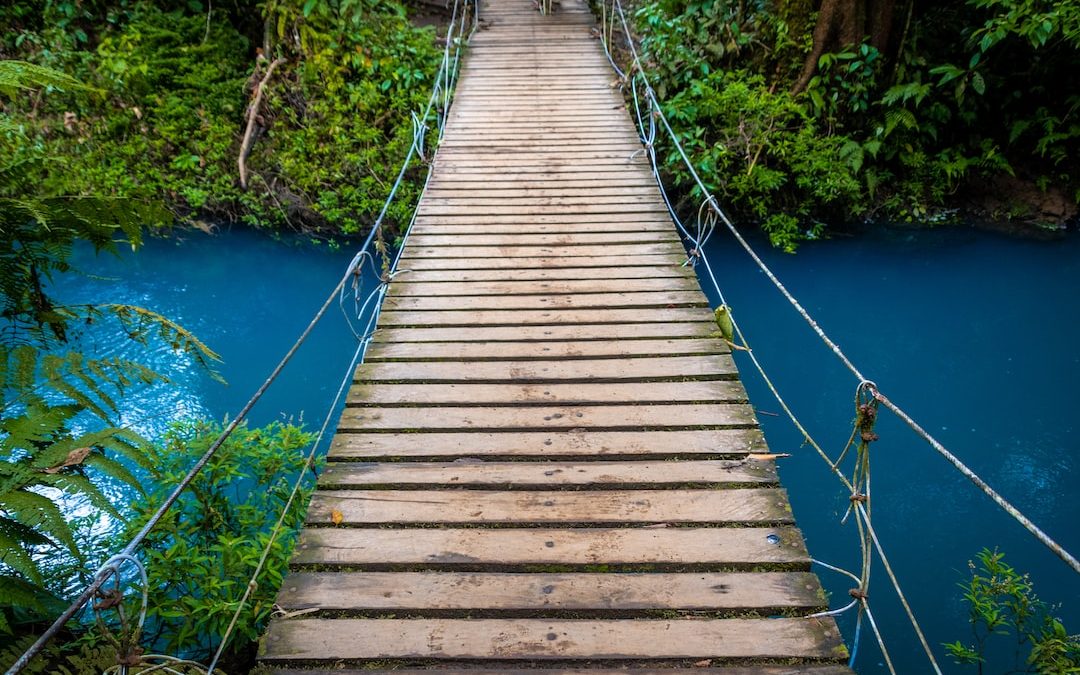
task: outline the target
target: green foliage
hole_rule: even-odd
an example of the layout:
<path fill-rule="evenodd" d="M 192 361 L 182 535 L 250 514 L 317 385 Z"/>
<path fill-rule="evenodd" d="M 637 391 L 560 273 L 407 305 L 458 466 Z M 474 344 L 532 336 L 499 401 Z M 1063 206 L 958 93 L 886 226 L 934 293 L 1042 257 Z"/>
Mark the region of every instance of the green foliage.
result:
<path fill-rule="evenodd" d="M 114 358 L 90 358 L 69 347 L 82 325 L 107 318 L 116 319 L 129 337 L 143 345 L 159 339 L 205 366 L 217 356 L 185 329 L 154 312 L 124 305 L 74 306 L 59 304 L 47 293 L 47 283 L 54 275 L 70 272 L 70 254 L 77 241 L 88 242 L 99 252 L 118 252 L 121 246 L 138 247 L 145 224 L 155 222 L 163 211 L 157 206 L 128 199 L 59 195 L 33 179 L 33 169 L 50 163 L 44 148 L 26 145 L 22 128 L 6 122 L 0 144 L 13 151 L 7 164 L 0 168 L 0 633 L 10 632 L 13 622 L 35 621 L 54 612 L 61 592 L 50 571 L 77 568 L 86 562 L 85 551 L 66 513 L 79 504 L 113 519 L 123 518 L 102 487 L 109 484 L 137 492 L 140 482 L 134 472 L 144 463 L 142 438 L 116 423 L 121 397 L 129 387 L 161 381 L 162 377 L 136 362 Z M 24 64 L 0 63 L 1 92 L 73 84 L 67 76 Z"/>
<path fill-rule="evenodd" d="M 957 663 L 976 666 L 980 675 L 990 663 L 988 656 L 992 640 L 1015 643 L 1012 651 L 1016 660 L 1001 672 L 1035 672 L 1044 675 L 1063 675 L 1080 672 L 1080 635 L 1069 635 L 1061 622 L 1052 616 L 1050 608 L 1036 596 L 1029 575 L 1019 573 L 1004 562 L 1004 553 L 985 549 L 976 556 L 980 564 L 970 563 L 971 579 L 960 585 L 969 608 L 973 642 L 969 644 L 959 640 L 943 645 Z M 994 659 L 994 665 L 1004 665 L 1000 656 Z M 1018 661 L 1023 656 L 1023 665 Z"/>
<path fill-rule="evenodd" d="M 28 180 L 44 184 L 51 192 L 129 197 L 152 194 L 165 199 L 175 218 L 241 221 L 252 225 L 357 232 L 370 225 L 412 140 L 410 112 L 425 102 L 440 58 L 432 29 L 413 27 L 399 4 L 362 0 L 239 2 L 232 8 L 210 12 L 201 2 L 97 2 L 97 19 L 90 3 L 56 12 L 55 0 L 22 0 L 0 14 L 23 29 L 10 48 L 25 59 L 58 67 L 92 85 L 94 90 L 76 90 L 43 104 L 21 95 L 11 109 L 13 123 L 22 127 L 15 144 L 20 153 L 35 147 L 66 160 L 64 172 L 38 166 L 25 172 Z M 286 59 L 268 81 L 249 159 L 249 189 L 239 186 L 237 164 L 248 105 L 272 58 Z M 409 182 L 401 204 L 390 214 L 392 223 L 403 219 L 419 186 Z M 77 25 L 86 39 L 71 39 L 72 27 Z"/>
<path fill-rule="evenodd" d="M 718 73 L 695 79 L 666 102 L 666 113 L 678 129 L 695 130 L 681 139 L 709 188 L 743 214 L 759 220 L 775 246 L 792 251 L 800 240 L 820 235 L 820 222 L 832 212 L 859 213 L 862 193 L 857 175 L 862 163 L 861 146 L 854 153 L 847 139 L 837 136 L 822 135 L 808 111 L 786 92 L 769 92 L 762 78 L 746 73 Z M 700 198 L 691 188 L 691 177 L 672 148 L 664 160 L 676 183 Z"/>
<path fill-rule="evenodd" d="M 1080 69 L 1080 5 L 1062 0 L 968 0 L 964 3 L 916 4 L 909 22 L 893 21 L 890 41 L 874 35 L 821 56 L 804 92 L 783 102 L 786 113 L 771 112 L 767 117 L 795 122 L 773 125 L 760 123 L 760 110 L 783 98 L 801 74 L 814 30 L 813 2 L 736 2 L 725 0 L 651 0 L 633 12 L 646 64 L 658 94 L 673 109 L 691 103 L 680 127 L 699 167 L 741 217 L 761 223 L 776 244 L 791 249 L 800 238 L 824 233 L 822 222 L 841 223 L 868 217 L 933 225 L 949 218 L 959 197 L 970 194 L 969 185 L 1007 175 L 1015 182 L 1080 198 L 1080 95 L 1068 87 Z M 718 91 L 723 87 L 735 87 L 748 105 L 746 117 L 694 113 L 692 103 L 703 98 L 703 89 Z M 794 145 L 784 146 L 784 139 L 798 139 L 807 127 L 816 141 L 798 148 L 810 173 L 828 180 L 823 192 L 817 180 L 800 180 L 792 166 Z M 743 132 L 765 150 L 739 148 L 727 141 Z M 677 157 L 668 154 L 666 168 L 682 179 Z M 728 151 L 715 148 L 718 138 Z"/>
<path fill-rule="evenodd" d="M 21 671 L 22 675 L 97 675 L 116 665 L 116 652 L 112 647 L 102 644 L 63 644 L 55 641 L 45 648 L 41 656 L 33 660 Z M 0 647 L 0 667 L 6 667 L 16 661 L 35 641 L 36 635 L 27 635 L 14 640 L 8 645 Z"/>
<path fill-rule="evenodd" d="M 227 440 L 147 540 L 144 555 L 150 589 L 148 643 L 169 653 L 188 653 L 204 659 L 217 647 L 262 553 L 277 515 L 283 510 L 296 477 L 307 470 L 304 451 L 314 437 L 291 424 L 275 423 L 256 430 L 241 426 Z M 147 499 L 136 503 L 131 529 L 136 530 L 221 432 L 221 424 L 191 423 L 178 426 L 168 433 L 163 443 L 149 452 L 151 484 Z M 281 534 L 274 542 L 266 567 L 256 580 L 258 585 L 243 611 L 230 645 L 229 655 L 247 649 L 258 638 L 270 615 L 296 532 L 300 526 L 313 480 L 309 473 L 308 486 L 290 508 Z"/>

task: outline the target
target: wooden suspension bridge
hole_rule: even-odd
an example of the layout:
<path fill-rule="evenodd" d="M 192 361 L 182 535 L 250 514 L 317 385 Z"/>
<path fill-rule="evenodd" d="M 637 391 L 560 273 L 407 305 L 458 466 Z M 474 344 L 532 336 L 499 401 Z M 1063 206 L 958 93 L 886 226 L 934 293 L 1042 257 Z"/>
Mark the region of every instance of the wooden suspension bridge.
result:
<path fill-rule="evenodd" d="M 528 0 L 491 0 L 480 10 L 486 25 L 472 40 L 435 168 L 381 315 L 367 362 L 359 368 L 278 601 L 286 616 L 273 620 L 260 650 L 261 665 L 278 672 L 350 672 L 409 669 L 571 672 L 691 670 L 726 674 L 847 673 L 845 649 L 832 617 L 809 617 L 827 604 L 729 351 L 723 342 L 676 233 L 593 27 L 594 17 L 578 0 L 565 0 L 554 15 L 542 16 Z"/>

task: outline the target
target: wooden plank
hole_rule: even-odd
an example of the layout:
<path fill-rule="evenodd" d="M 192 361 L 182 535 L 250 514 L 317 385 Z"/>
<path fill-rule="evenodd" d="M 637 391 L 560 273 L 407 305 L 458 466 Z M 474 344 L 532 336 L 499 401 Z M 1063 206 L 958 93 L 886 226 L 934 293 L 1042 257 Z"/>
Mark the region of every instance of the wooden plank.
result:
<path fill-rule="evenodd" d="M 490 184 L 476 183 L 474 187 L 462 187 L 461 183 L 441 182 L 437 184 L 429 184 L 426 194 L 446 198 L 464 198 L 481 197 L 485 198 L 546 197 L 588 197 L 592 196 L 619 197 L 624 195 L 648 193 L 648 183 L 642 180 L 639 185 L 627 186 L 576 186 L 562 185 L 558 187 L 544 187 L 533 184 L 515 187 L 491 187 Z M 655 199 L 659 199 L 658 192 Z"/>
<path fill-rule="evenodd" d="M 361 382 L 515 382 L 519 384 L 554 382 L 624 381 L 637 382 L 656 380 L 680 381 L 688 379 L 734 379 L 738 373 L 732 358 L 724 353 L 699 356 L 640 357 L 629 359 L 612 358 L 602 359 L 491 361 L 392 361 L 366 363 L 357 368 L 356 379 Z"/>
<path fill-rule="evenodd" d="M 411 490 L 318 490 L 311 499 L 306 518 L 308 524 L 332 525 L 332 516 L 340 518 L 342 525 L 439 523 L 452 524 L 611 524 L 619 523 L 718 524 L 785 524 L 793 521 L 785 493 L 777 488 L 745 488 L 737 490 L 700 489 L 569 491 Z"/>
<path fill-rule="evenodd" d="M 557 566 L 580 567 L 589 565 L 679 567 L 730 569 L 756 565 L 786 566 L 806 571 L 811 563 L 801 535 L 795 527 L 696 528 L 692 527 L 667 528 L 509 529 L 446 528 L 442 529 L 328 528 L 306 528 L 300 533 L 293 565 L 343 565 L 375 569 L 393 568 L 497 570 L 515 566 Z"/>
<path fill-rule="evenodd" d="M 686 257 L 672 254 L 663 255 L 609 256 L 560 258 L 544 257 L 512 258 L 452 258 L 410 259 L 405 269 L 412 270 L 506 270 L 576 268 L 590 267 L 615 268 L 635 266 L 640 267 L 651 267 L 665 266 L 681 267 Z M 503 278 L 512 279 L 517 277 L 511 274 L 504 274 Z"/>
<path fill-rule="evenodd" d="M 683 382 L 664 382 L 617 384 L 607 383 L 539 384 L 535 385 L 515 383 L 483 384 L 415 384 L 357 384 L 350 388 L 346 403 L 353 406 L 488 405 L 531 405 L 540 403 L 570 405 L 625 403 L 648 405 L 693 402 L 743 403 L 747 401 L 745 390 L 738 380 L 692 380 Z"/>
<path fill-rule="evenodd" d="M 757 426 L 752 407 L 741 404 L 712 403 L 663 406 L 614 405 L 596 406 L 486 407 L 481 406 L 420 408 L 397 407 L 389 408 L 346 408 L 341 414 L 338 432 L 391 431 L 409 432 L 418 431 L 498 430 L 604 429 L 669 428 L 746 428 Z"/>
<path fill-rule="evenodd" d="M 463 245 L 426 247 L 407 245 L 402 255 L 402 265 L 409 265 L 409 261 L 416 259 L 434 260 L 452 258 L 565 258 L 615 256 L 621 257 L 652 256 L 660 255 L 677 257 L 685 255 L 685 250 L 680 242 L 669 242 L 665 243 L 641 243 L 590 245 L 586 244 L 558 246 L 533 245 L 529 246 L 515 245 L 502 246 L 496 245 L 467 246 Z"/>
<path fill-rule="evenodd" d="M 417 210 L 417 214 L 433 215 L 542 215 L 554 213 L 571 214 L 621 214 L 625 213 L 646 214 L 668 214 L 667 208 L 660 202 L 638 204 L 614 203 L 575 206 L 571 209 L 557 205 L 519 205 L 512 203 L 501 203 L 490 205 L 455 204 L 447 205 L 429 204 L 422 201 Z"/>
<path fill-rule="evenodd" d="M 569 486 L 610 487 L 708 487 L 772 484 L 777 482 L 775 462 L 749 459 L 726 460 L 562 462 L 489 462 L 481 460 L 440 462 L 330 462 L 319 476 L 319 489 L 368 488 L 388 488 L 473 487 L 527 489 L 543 487 L 556 488 Z"/>
<path fill-rule="evenodd" d="M 634 204 L 655 206 L 661 204 L 659 196 L 644 194 L 640 193 L 634 196 L 622 195 L 603 196 L 598 195 L 570 196 L 566 195 L 530 196 L 515 195 L 511 200 L 505 196 L 490 196 L 480 193 L 462 195 L 434 196 L 429 193 L 424 200 L 424 206 L 467 206 L 479 209 L 491 204 L 507 204 L 515 206 L 570 206 L 574 207 L 604 204 Z M 568 210 L 576 212 L 580 209 L 574 208 Z"/>
<path fill-rule="evenodd" d="M 272 623 L 265 640 L 263 660 L 286 659 L 386 659 L 391 658 L 537 660 L 592 659 L 602 656 L 611 659 L 676 659 L 741 658 L 745 659 L 842 658 L 846 653 L 832 620 L 802 619 L 737 619 L 628 621 L 608 620 L 551 620 L 537 619 L 415 620 L 319 619 L 300 618 Z"/>
<path fill-rule="evenodd" d="M 385 459 L 458 458 L 462 457 L 527 459 L 580 457 L 611 458 L 720 456 L 731 457 L 768 452 L 759 429 L 728 429 L 641 431 L 600 431 L 575 428 L 563 431 L 513 432 L 417 432 L 399 435 L 387 434 L 339 434 L 333 438 L 328 455 L 333 460 L 358 459 Z"/>
<path fill-rule="evenodd" d="M 416 310 L 498 310 L 598 308 L 631 308 L 648 307 L 659 308 L 682 307 L 704 307 L 709 305 L 701 290 L 685 291 L 618 293 L 593 293 L 534 295 L 488 295 L 443 297 L 406 296 L 386 297 L 383 307 L 387 310 L 409 311 Z"/>
<path fill-rule="evenodd" d="M 537 281 L 459 282 L 418 282 L 407 274 L 396 278 L 390 285 L 390 297 L 429 297 L 532 294 L 610 293 L 615 292 L 635 293 L 649 291 L 679 290 L 684 291 L 701 291 L 696 280 L 686 277 L 619 279 Z"/>
<path fill-rule="evenodd" d="M 715 611 L 760 608 L 813 611 L 823 604 L 816 575 L 798 572 L 749 573 L 553 574 L 457 573 L 302 572 L 290 574 L 276 603 L 286 610 L 317 609 L 325 611 L 356 611 L 375 610 L 421 612 L 456 610 L 516 611 L 532 613 L 573 610 L 580 612 L 641 615 L 641 610 Z"/>
<path fill-rule="evenodd" d="M 547 224 L 535 223 L 487 224 L 468 224 L 445 222 L 414 224 L 411 232 L 415 235 L 444 235 L 448 236 L 512 234 L 522 236 L 533 234 L 559 235 L 576 232 L 584 234 L 591 233 L 600 233 L 604 236 L 618 235 L 624 233 L 648 232 L 663 235 L 669 235 L 675 232 L 670 225 L 660 222 L 629 222 L 610 221 L 589 223 L 553 223 Z"/>
<path fill-rule="evenodd" d="M 650 338 L 706 338 L 717 332 L 715 321 L 665 324 L 661 323 L 645 324 L 637 323 L 540 325 L 529 326 L 443 327 L 394 327 L 384 326 L 376 330 L 372 339 L 376 342 L 443 342 L 452 341 L 513 342 L 534 340 L 545 341 L 616 339 L 628 340 Z"/>
<path fill-rule="evenodd" d="M 660 312 L 648 308 L 644 309 L 579 309 L 523 310 L 475 310 L 459 311 L 451 310 L 429 311 L 385 311 L 380 315 L 379 326 L 503 326 L 605 323 L 640 323 L 657 322 L 667 324 L 682 322 L 706 322 L 713 318 L 712 312 L 705 308 L 673 308 Z"/>
<path fill-rule="evenodd" d="M 601 356 L 615 358 L 652 356 L 725 354 L 731 351 L 724 341 L 712 339 L 673 339 L 663 340 L 642 339 L 638 340 L 606 340 L 563 342 L 502 342 L 495 348 L 487 342 L 403 343 L 383 342 L 375 343 L 369 348 L 365 361 L 369 363 L 402 360 L 442 360 L 451 361 L 549 359 L 578 359 Z"/>
<path fill-rule="evenodd" d="M 670 218 L 648 214 L 594 214 L 554 213 L 556 214 L 504 215 L 456 215 L 426 216 L 418 215 L 416 221 L 417 225 L 443 225 L 456 223 L 473 226 L 480 226 L 490 224 L 511 224 L 520 226 L 552 224 L 618 223 L 623 226 L 640 223 L 658 224 L 668 228 L 672 227 Z"/>
<path fill-rule="evenodd" d="M 500 270 L 470 270 L 466 269 L 444 270 L 420 270 L 413 268 L 401 268 L 395 279 L 396 283 L 457 282 L 511 282 L 609 280 L 668 279 L 688 279 L 694 276 L 693 270 L 679 265 L 663 265 L 661 266 L 628 266 L 620 268 L 573 267 L 545 269 L 538 268 L 515 269 L 508 272 Z"/>
<path fill-rule="evenodd" d="M 801 664 L 784 666 L 732 666 L 712 667 L 692 666 L 685 668 L 674 667 L 652 668 L 633 667 L 633 675 L 743 675 L 851 675 L 852 671 L 845 666 L 837 665 L 822 665 Z M 440 668 L 437 675 L 626 675 L 627 669 L 612 670 L 592 667 L 574 668 L 560 667 L 516 669 L 510 668 L 487 669 L 478 667 L 469 667 L 465 669 L 451 668 Z M 356 669 L 336 667 L 332 670 L 275 668 L 271 672 L 275 675 L 431 675 L 431 670 L 415 670 L 396 668 L 389 670 L 373 668 Z"/>

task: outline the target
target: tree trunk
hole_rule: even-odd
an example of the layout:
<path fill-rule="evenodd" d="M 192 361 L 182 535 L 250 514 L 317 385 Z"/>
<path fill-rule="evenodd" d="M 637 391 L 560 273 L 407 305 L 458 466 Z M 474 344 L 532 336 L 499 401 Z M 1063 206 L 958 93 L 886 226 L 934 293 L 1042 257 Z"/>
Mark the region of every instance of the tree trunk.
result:
<path fill-rule="evenodd" d="M 794 95 L 802 92 L 816 73 L 819 60 L 823 54 L 861 43 L 865 39 L 882 54 L 886 54 L 892 34 L 895 0 L 822 0 L 813 34 L 813 47 L 804 62 L 801 74 L 791 90 Z"/>

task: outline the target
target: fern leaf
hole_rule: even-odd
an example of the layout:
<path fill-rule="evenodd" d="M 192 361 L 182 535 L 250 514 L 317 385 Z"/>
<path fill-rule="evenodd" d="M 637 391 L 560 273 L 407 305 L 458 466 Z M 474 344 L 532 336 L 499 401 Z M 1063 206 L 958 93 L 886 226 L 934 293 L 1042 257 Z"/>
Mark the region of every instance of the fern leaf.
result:
<path fill-rule="evenodd" d="M 90 89 L 86 85 L 60 71 L 27 62 L 14 60 L 0 60 L 0 93 L 10 98 L 21 92 L 49 87 L 72 90 L 79 89 Z"/>
<path fill-rule="evenodd" d="M 82 556 L 72 531 L 59 507 L 47 497 L 27 490 L 18 490 L 0 494 L 0 508 L 10 517 L 27 527 L 38 529 L 65 547 L 77 558 L 81 560 Z"/>
<path fill-rule="evenodd" d="M 28 551 L 29 547 L 55 545 L 52 541 L 32 528 L 27 527 L 16 521 L 0 516 L 0 563 L 33 582 L 39 585 L 43 583 L 42 576 L 36 563 Z"/>
<path fill-rule="evenodd" d="M 145 342 L 150 332 L 156 333 L 156 337 L 173 348 L 191 356 L 204 369 L 216 378 L 221 379 L 211 368 L 211 362 L 220 362 L 220 356 L 201 341 L 192 333 L 178 324 L 160 314 L 144 308 L 130 305 L 109 304 L 100 306 L 101 310 L 112 313 L 133 338 Z"/>

